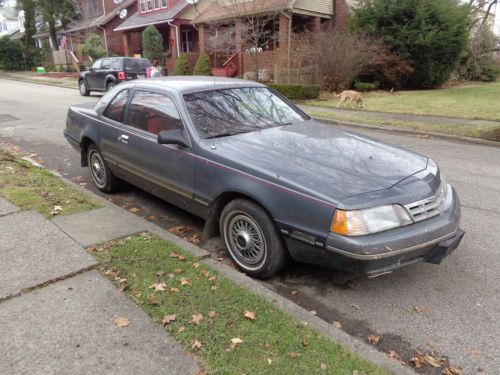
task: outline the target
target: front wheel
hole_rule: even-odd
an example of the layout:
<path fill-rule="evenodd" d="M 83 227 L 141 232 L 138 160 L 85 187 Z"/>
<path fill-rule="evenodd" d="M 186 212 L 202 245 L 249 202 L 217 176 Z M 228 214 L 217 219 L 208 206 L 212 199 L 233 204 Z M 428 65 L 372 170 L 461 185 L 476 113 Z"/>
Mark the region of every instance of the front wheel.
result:
<path fill-rule="evenodd" d="M 81 79 L 79 82 L 79 90 L 81 95 L 84 96 L 88 96 L 90 95 L 90 91 L 86 82 L 85 79 Z"/>
<path fill-rule="evenodd" d="M 288 258 L 288 254 L 280 234 L 279 234 L 271 217 L 258 205 L 250 201 L 242 199 L 237 199 L 229 203 L 223 210 L 220 221 L 220 231 L 231 257 L 241 270 L 253 277 L 260 278 L 267 278 L 278 272 L 286 265 Z"/>
<path fill-rule="evenodd" d="M 114 176 L 109 167 L 102 156 L 98 148 L 95 144 L 89 146 L 87 153 L 87 157 L 89 172 L 92 179 L 94 183 L 100 191 L 107 193 L 113 193 L 116 189 L 119 183 L 118 179 Z"/>

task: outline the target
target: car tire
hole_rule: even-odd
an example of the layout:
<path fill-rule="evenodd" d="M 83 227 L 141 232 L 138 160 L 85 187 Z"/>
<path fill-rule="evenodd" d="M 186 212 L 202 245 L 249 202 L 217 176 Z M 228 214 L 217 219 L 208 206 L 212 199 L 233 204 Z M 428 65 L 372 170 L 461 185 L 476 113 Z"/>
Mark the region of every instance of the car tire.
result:
<path fill-rule="evenodd" d="M 288 260 L 289 255 L 282 238 L 269 214 L 257 204 L 245 199 L 236 199 L 227 204 L 221 215 L 220 222 L 220 233 L 232 259 L 242 271 L 252 277 L 264 279 L 275 274 L 285 267 Z"/>
<path fill-rule="evenodd" d="M 108 193 L 112 193 L 117 190 L 119 184 L 119 180 L 114 176 L 109 167 L 98 148 L 95 144 L 89 146 L 87 153 L 87 159 L 90 177 L 98 189 L 103 192 Z"/>
<path fill-rule="evenodd" d="M 90 91 L 87 84 L 85 79 L 81 79 L 79 82 L 79 91 L 82 96 L 88 96 L 90 95 Z"/>
<path fill-rule="evenodd" d="M 107 83 L 106 87 L 106 91 L 109 92 L 112 88 L 116 86 L 116 83 L 112 81 L 111 81 Z"/>

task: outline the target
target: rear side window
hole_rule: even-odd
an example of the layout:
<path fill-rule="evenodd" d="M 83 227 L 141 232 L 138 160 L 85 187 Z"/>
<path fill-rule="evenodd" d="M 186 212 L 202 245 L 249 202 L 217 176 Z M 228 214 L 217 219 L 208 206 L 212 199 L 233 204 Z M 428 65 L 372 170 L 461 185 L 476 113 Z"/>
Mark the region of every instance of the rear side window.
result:
<path fill-rule="evenodd" d="M 118 122 L 122 122 L 123 118 L 124 110 L 130 96 L 130 92 L 128 89 L 120 92 L 113 100 L 104 113 L 104 116 Z"/>
<path fill-rule="evenodd" d="M 126 71 L 135 72 L 139 72 L 146 71 L 146 68 L 148 68 L 152 66 L 149 60 L 145 59 L 140 59 L 128 58 L 124 60 L 124 68 Z"/>
<path fill-rule="evenodd" d="M 112 65 L 111 65 L 113 70 L 122 70 L 123 63 L 123 59 L 119 59 L 117 58 L 112 60 Z"/>
<path fill-rule="evenodd" d="M 130 105 L 129 125 L 156 135 L 163 131 L 177 129 L 183 129 L 182 121 L 175 105 L 172 99 L 165 95 L 157 93 L 145 91 L 136 91 Z"/>

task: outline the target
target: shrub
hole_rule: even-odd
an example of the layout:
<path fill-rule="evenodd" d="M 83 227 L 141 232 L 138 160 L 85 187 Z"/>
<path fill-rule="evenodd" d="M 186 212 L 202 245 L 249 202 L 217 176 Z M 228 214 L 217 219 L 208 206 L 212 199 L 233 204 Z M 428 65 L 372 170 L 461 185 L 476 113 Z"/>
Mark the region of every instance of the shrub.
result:
<path fill-rule="evenodd" d="M 380 82 L 377 81 L 373 82 L 364 82 L 357 80 L 354 84 L 354 88 L 359 91 L 363 91 L 374 90 L 378 89 L 380 86 Z"/>
<path fill-rule="evenodd" d="M 309 85 L 287 84 L 269 84 L 268 86 L 280 93 L 284 96 L 290 99 L 297 100 L 303 100 L 318 99 L 320 95 L 320 85 Z"/>
<path fill-rule="evenodd" d="M 189 62 L 188 57 L 186 53 L 181 53 L 179 57 L 176 62 L 174 70 L 174 75 L 191 75 L 191 68 Z"/>
<path fill-rule="evenodd" d="M 390 0 L 368 0 L 359 8 L 354 11 L 351 23 L 354 30 L 361 33 L 381 38 L 386 45 L 394 52 L 398 53 L 402 59 L 412 62 L 415 70 L 408 79 L 408 87 L 432 88 L 439 85 L 448 80 L 452 72 L 456 69 L 461 56 L 466 48 L 470 24 L 469 7 L 458 0 L 402 0 L 398 1 Z"/>
<path fill-rule="evenodd" d="M 107 52 L 103 46 L 101 37 L 98 34 L 92 33 L 86 41 L 83 46 L 81 50 L 83 54 L 89 57 L 93 60 L 98 59 L 107 55 Z"/>
<path fill-rule="evenodd" d="M 154 25 L 151 25 L 146 28 L 142 34 L 143 56 L 151 61 L 158 59 L 163 66 L 164 61 L 163 52 L 163 38 L 161 34 L 158 30 Z"/>
<path fill-rule="evenodd" d="M 0 69 L 7 70 L 21 70 L 25 68 L 24 63 L 23 51 L 23 47 L 21 43 L 17 40 L 12 40 L 5 36 L 0 38 Z"/>
<path fill-rule="evenodd" d="M 213 75 L 212 74 L 212 70 L 210 58 L 207 52 L 203 52 L 199 56 L 194 69 L 194 75 L 209 76 Z"/>

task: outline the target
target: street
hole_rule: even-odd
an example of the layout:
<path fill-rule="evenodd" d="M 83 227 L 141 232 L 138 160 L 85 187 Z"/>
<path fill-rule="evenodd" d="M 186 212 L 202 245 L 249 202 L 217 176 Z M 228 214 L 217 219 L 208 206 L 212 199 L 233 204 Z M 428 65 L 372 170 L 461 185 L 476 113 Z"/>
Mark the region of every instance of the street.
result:
<path fill-rule="evenodd" d="M 433 158 L 438 162 L 448 182 L 457 189 L 462 203 L 462 228 L 467 232 L 464 241 L 455 253 L 438 266 L 422 263 L 373 279 L 354 279 L 348 275 L 318 267 L 296 264 L 292 264 L 277 276 L 266 281 L 265 285 L 305 307 L 316 312 L 319 317 L 329 322 L 339 321 L 345 331 L 365 341 L 368 335 L 382 336 L 377 349 L 384 351 L 393 350 L 406 359 L 410 359 L 417 349 L 447 357 L 453 365 L 462 367 L 464 374 L 498 374 L 500 370 L 500 226 L 500 148 L 421 137 L 355 129 L 358 132 L 388 143 L 392 143 Z M 35 154 L 47 167 L 96 192 L 87 175 L 87 170 L 80 167 L 80 156 L 71 148 L 62 135 L 67 109 L 71 104 L 99 100 L 100 94 L 83 99 L 76 90 L 4 80 L 0 80 L 0 141 L 19 147 L 23 152 Z M 139 209 L 138 214 L 167 229 L 177 226 L 191 226 L 194 234 L 201 231 L 203 222 L 189 214 L 133 187 L 127 185 L 118 195 L 105 197 L 122 207 Z M 210 241 L 205 248 L 218 257 L 222 246 L 218 241 Z M 427 367 L 424 374 L 441 374 L 440 370 Z"/>

